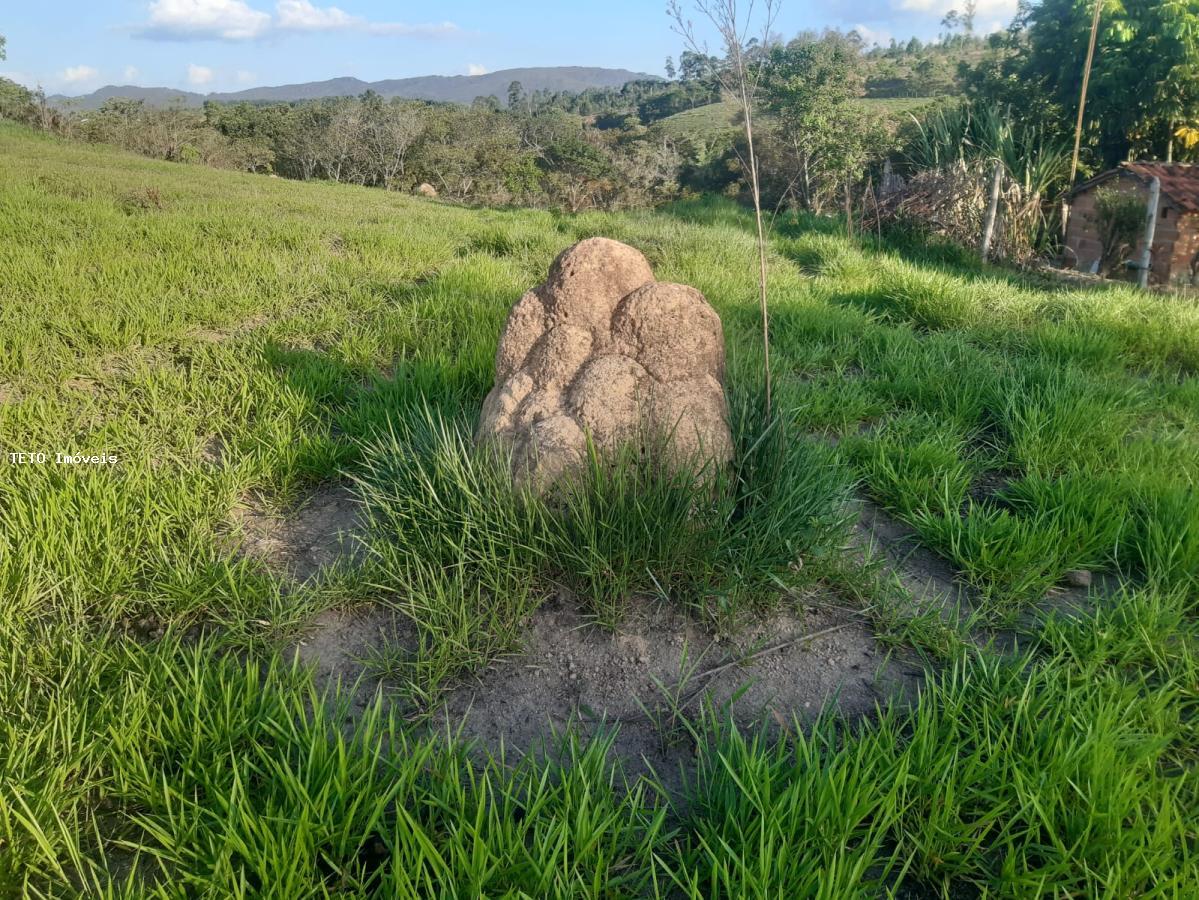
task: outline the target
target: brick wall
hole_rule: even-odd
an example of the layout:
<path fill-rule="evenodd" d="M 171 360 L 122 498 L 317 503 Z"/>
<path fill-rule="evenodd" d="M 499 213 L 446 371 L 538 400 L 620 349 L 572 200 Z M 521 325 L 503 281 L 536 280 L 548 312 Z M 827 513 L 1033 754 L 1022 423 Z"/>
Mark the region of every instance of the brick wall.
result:
<path fill-rule="evenodd" d="M 1151 264 L 1151 282 L 1166 284 L 1181 276 L 1189 277 L 1190 260 L 1199 249 L 1199 215 L 1187 214 L 1180 220 L 1178 211 L 1163 198 L 1159 207 Z M 1095 222 L 1095 191 L 1097 187 L 1107 186 L 1139 197 L 1143 202 L 1147 202 L 1149 188 L 1131 175 L 1121 174 L 1075 196 L 1072 202 L 1066 237 L 1069 262 L 1080 271 L 1090 271 L 1092 264 L 1102 255 Z M 1143 240 L 1139 239 L 1129 258 L 1138 260 L 1143 247 Z M 1180 262 L 1184 257 L 1186 262 L 1180 267 Z"/>

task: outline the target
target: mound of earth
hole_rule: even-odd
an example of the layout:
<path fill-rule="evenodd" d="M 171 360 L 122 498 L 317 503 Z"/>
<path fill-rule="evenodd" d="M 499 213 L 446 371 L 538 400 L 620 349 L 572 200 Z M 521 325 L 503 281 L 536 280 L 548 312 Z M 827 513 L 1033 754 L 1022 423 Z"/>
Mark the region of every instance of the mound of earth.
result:
<path fill-rule="evenodd" d="M 633 247 L 605 238 L 590 238 L 568 248 L 552 263 L 546 282 L 523 295 L 510 312 L 499 343 L 494 387 L 483 404 L 476 441 L 498 441 L 512 450 L 513 477 L 542 489 L 578 467 L 585 459 L 588 437 L 600 454 L 612 453 L 623 445 L 639 442 L 643 452 L 660 446 L 669 463 L 698 467 L 725 463 L 733 457 L 724 390 L 725 351 L 721 319 L 699 291 L 685 285 L 657 282 L 646 258 Z"/>

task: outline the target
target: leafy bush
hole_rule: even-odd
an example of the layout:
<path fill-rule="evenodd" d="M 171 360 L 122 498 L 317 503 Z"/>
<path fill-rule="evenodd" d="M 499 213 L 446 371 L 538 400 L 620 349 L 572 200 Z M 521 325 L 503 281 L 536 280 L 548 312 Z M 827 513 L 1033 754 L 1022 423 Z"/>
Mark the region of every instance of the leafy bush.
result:
<path fill-rule="evenodd" d="M 1023 121 L 1012 110 L 979 103 L 959 103 L 934 107 L 920 118 L 913 117 L 903 139 L 911 180 L 904 190 L 892 197 L 885 212 L 891 217 L 921 222 L 934 233 L 973 247 L 981 237 L 981 224 L 989 199 L 991 173 L 996 162 L 1003 167 L 1004 178 L 997 235 L 997 257 L 1023 261 L 1046 249 L 1053 239 L 1057 196 L 1067 185 L 1070 157 L 1069 148 L 1038 126 Z"/>
<path fill-rule="evenodd" d="M 1093 221 L 1097 229 L 1101 247 L 1100 273 L 1111 276 L 1117 272 L 1136 244 L 1145 220 L 1145 207 L 1141 199 L 1134 194 L 1109 186 L 1101 186 L 1095 190 L 1095 211 Z"/>

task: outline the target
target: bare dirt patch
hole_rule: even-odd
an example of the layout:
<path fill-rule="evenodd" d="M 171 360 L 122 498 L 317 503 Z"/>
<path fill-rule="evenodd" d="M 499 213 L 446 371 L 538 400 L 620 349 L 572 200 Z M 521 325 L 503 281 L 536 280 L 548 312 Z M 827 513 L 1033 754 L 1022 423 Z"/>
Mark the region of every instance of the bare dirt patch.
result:
<path fill-rule="evenodd" d="M 196 328 L 187 332 L 185 336 L 187 340 L 202 344 L 213 344 L 220 343 L 234 336 L 234 332 L 213 328 Z"/>
<path fill-rule="evenodd" d="M 273 571 L 295 582 L 301 583 L 309 580 L 321 569 L 339 561 L 356 559 L 363 549 L 359 536 L 363 529 L 360 504 L 346 485 L 336 484 L 322 487 L 310 494 L 295 507 L 285 511 L 272 511 L 260 497 L 252 496 L 233 509 L 231 517 L 235 535 L 240 537 L 239 553 L 264 562 Z"/>
<path fill-rule="evenodd" d="M 881 559 L 884 572 L 895 576 L 923 609 L 941 609 L 948 615 L 959 609 L 968 609 L 971 601 L 970 589 L 957 578 L 954 569 L 948 562 L 919 543 L 913 530 L 870 501 L 862 499 L 854 539 L 859 549 L 871 556 Z"/>
<path fill-rule="evenodd" d="M 967 496 L 976 503 L 996 502 L 1000 494 L 1019 478 L 1019 474 L 1015 472 L 989 471 L 981 473 L 970 483 Z"/>
<path fill-rule="evenodd" d="M 830 704 L 851 721 L 873 713 L 878 703 L 912 697 L 924 674 L 920 666 L 889 654 L 877 644 L 866 621 L 854 612 L 832 606 L 836 599 L 823 593 L 792 609 L 763 618 L 733 639 L 715 637 L 702 625 L 671 604 L 639 599 L 615 632 L 594 624 L 576 599 L 562 592 L 531 615 L 522 650 L 489 666 L 449 692 L 429 721 L 439 732 L 459 733 L 493 754 L 503 749 L 509 758 L 553 748 L 553 736 L 572 721 L 585 733 L 616 727 L 614 749 L 632 775 L 651 768 L 672 784 L 695 753 L 678 713 L 692 720 L 705 702 L 726 707 L 739 723 L 790 727 L 793 720 L 810 721 Z M 317 618 L 295 649 L 303 661 L 314 666 L 318 678 L 348 687 L 356 683 L 359 707 L 387 684 L 365 675 L 365 662 L 373 649 L 410 642 L 411 627 L 389 610 L 372 607 L 348 612 L 330 611 Z"/>
<path fill-rule="evenodd" d="M 182 335 L 182 340 L 203 344 L 220 343 L 240 336 L 254 330 L 268 322 L 271 318 L 265 313 L 259 313 L 250 316 L 226 328 L 212 327 L 196 327 L 188 330 Z"/>
<path fill-rule="evenodd" d="M 65 379 L 62 383 L 62 388 L 69 392 L 74 392 L 94 396 L 99 395 L 102 391 L 102 386 L 96 379 L 89 377 L 80 375 L 76 375 Z"/>
<path fill-rule="evenodd" d="M 220 434 L 213 434 L 202 441 L 199 451 L 200 461 L 206 466 L 213 468 L 218 468 L 224 463 L 228 449 L 224 439 Z"/>
<path fill-rule="evenodd" d="M 676 716 L 679 711 L 694 718 L 703 702 L 727 706 L 737 720 L 747 725 L 762 721 L 809 721 L 831 702 L 851 720 L 873 713 L 877 703 L 915 686 L 915 670 L 894 664 L 876 644 L 867 623 L 851 612 L 815 605 L 767 617 L 732 640 L 719 640 L 675 607 L 641 601 L 618 631 L 608 631 L 591 623 L 575 599 L 562 595 L 546 604 L 533 617 L 522 654 L 495 664 L 448 697 L 438 715 L 451 728 L 461 722 L 465 734 L 494 749 L 502 743 L 521 752 L 536 749 L 553 728 L 560 729 L 574 718 L 587 730 L 618 723 L 614 749 L 634 770 L 649 765 L 666 777 L 695 751 Z"/>
<path fill-rule="evenodd" d="M 863 555 L 881 560 L 884 573 L 896 577 L 921 610 L 938 610 L 947 621 L 959 614 L 967 615 L 979 607 L 979 592 L 962 580 L 948 561 L 921 544 L 911 528 L 868 500 L 861 500 L 854 541 Z M 1076 570 L 1035 602 L 1031 603 L 1002 627 L 974 629 L 972 640 L 1014 653 L 1025 643 L 1022 636 L 1039 630 L 1045 617 L 1051 615 L 1072 618 L 1093 612 L 1099 604 L 1108 602 L 1118 595 L 1122 586 L 1118 576 L 1107 573 Z"/>

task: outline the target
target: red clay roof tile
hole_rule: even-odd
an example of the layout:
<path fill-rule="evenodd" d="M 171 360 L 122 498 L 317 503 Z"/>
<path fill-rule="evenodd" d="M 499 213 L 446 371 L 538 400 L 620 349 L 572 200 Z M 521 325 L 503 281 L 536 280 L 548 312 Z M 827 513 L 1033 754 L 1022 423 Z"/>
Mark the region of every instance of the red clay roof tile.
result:
<path fill-rule="evenodd" d="M 1187 211 L 1199 211 L 1199 165 L 1178 163 L 1138 162 L 1122 163 L 1123 167 L 1146 180 L 1156 176 L 1160 182 L 1162 194 L 1169 199 L 1177 206 Z"/>
<path fill-rule="evenodd" d="M 1152 162 L 1123 162 L 1118 168 L 1109 170 L 1075 187 L 1071 195 L 1085 191 L 1121 173 L 1129 173 L 1146 183 L 1154 176 L 1159 179 L 1163 198 L 1175 207 L 1188 212 L 1199 212 L 1199 164 Z"/>

